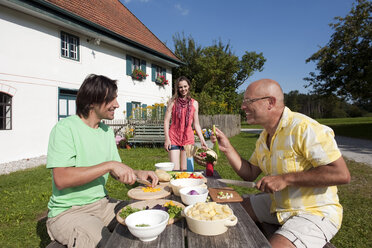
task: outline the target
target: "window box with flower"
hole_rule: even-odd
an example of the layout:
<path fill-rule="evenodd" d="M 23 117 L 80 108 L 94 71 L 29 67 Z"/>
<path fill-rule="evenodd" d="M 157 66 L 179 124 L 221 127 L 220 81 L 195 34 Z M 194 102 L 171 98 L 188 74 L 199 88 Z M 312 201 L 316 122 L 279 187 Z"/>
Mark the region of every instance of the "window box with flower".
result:
<path fill-rule="evenodd" d="M 167 81 L 164 75 L 158 75 L 156 79 L 155 78 L 155 82 L 156 84 L 161 86 L 168 85 L 168 79 Z"/>
<path fill-rule="evenodd" d="M 145 72 L 140 69 L 137 68 L 133 70 L 132 75 L 131 75 L 133 79 L 142 81 L 142 80 L 146 79 L 147 75 L 148 76 Z"/>

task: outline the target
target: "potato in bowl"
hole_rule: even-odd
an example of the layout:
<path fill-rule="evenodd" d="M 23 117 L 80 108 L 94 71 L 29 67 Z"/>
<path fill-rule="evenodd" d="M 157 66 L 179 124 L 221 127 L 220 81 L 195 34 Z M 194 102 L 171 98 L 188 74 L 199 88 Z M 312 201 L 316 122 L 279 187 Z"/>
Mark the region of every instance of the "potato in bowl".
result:
<path fill-rule="evenodd" d="M 236 225 L 237 221 L 237 217 L 233 213 L 232 209 L 227 205 L 219 204 L 215 202 L 211 202 L 207 203 L 198 203 L 189 206 L 185 208 L 183 214 L 186 218 L 187 225 L 191 231 L 198 234 L 208 236 L 213 236 L 221 234 L 227 231 L 228 227 Z"/>

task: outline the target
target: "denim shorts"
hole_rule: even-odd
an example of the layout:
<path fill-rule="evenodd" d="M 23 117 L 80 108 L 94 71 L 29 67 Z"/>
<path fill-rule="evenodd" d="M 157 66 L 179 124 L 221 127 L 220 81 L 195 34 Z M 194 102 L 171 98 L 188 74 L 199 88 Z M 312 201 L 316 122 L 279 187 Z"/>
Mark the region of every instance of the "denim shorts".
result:
<path fill-rule="evenodd" d="M 182 146 L 175 145 L 171 145 L 171 148 L 168 150 L 178 150 L 183 151 L 184 149 L 184 147 Z"/>

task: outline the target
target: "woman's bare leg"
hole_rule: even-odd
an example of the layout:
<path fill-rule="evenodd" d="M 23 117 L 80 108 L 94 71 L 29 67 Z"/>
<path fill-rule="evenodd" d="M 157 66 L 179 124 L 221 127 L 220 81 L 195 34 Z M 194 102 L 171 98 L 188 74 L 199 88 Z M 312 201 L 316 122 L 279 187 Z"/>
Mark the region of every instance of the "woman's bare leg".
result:
<path fill-rule="evenodd" d="M 180 150 L 170 150 L 168 153 L 170 162 L 173 162 L 175 166 L 174 165 L 174 170 L 180 170 Z"/>
<path fill-rule="evenodd" d="M 180 160 L 181 170 L 186 170 L 187 168 L 187 162 L 186 151 L 181 151 Z"/>

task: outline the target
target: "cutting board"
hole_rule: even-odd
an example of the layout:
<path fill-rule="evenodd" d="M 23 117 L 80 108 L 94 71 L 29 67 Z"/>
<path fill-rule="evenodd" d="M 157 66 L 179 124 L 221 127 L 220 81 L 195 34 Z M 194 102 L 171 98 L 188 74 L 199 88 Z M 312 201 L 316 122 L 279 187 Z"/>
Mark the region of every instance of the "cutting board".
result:
<path fill-rule="evenodd" d="M 157 199 L 164 198 L 170 195 L 171 189 L 167 186 L 163 187 L 159 185 L 154 188 L 159 188 L 162 190 L 155 192 L 145 192 L 141 189 L 146 188 L 146 186 L 139 186 L 128 191 L 127 195 L 131 198 L 137 200 L 152 200 Z"/>
<path fill-rule="evenodd" d="M 243 199 L 236 191 L 232 189 L 220 188 L 208 188 L 211 199 L 215 202 L 219 203 L 236 202 L 242 202 L 243 200 Z M 221 199 L 217 198 L 218 193 L 222 191 L 224 193 L 232 193 L 233 195 L 233 197 L 229 199 Z"/>
<path fill-rule="evenodd" d="M 162 199 L 158 199 L 156 200 L 150 200 L 134 202 L 135 203 L 130 204 L 119 210 L 119 211 L 116 215 L 117 221 L 122 224 L 125 225 L 125 219 L 123 219 L 120 215 L 120 214 L 125 207 L 130 206 L 133 208 L 137 208 L 142 210 L 144 208 L 148 206 L 149 208 L 153 208 L 154 206 L 158 204 L 163 205 L 167 202 L 171 201 L 169 200 Z M 171 200 L 175 205 L 180 207 L 183 209 L 186 207 L 181 203 L 176 201 Z M 182 218 L 183 217 L 178 217 L 180 218 L 173 219 L 169 219 L 168 224 L 172 224 Z"/>

